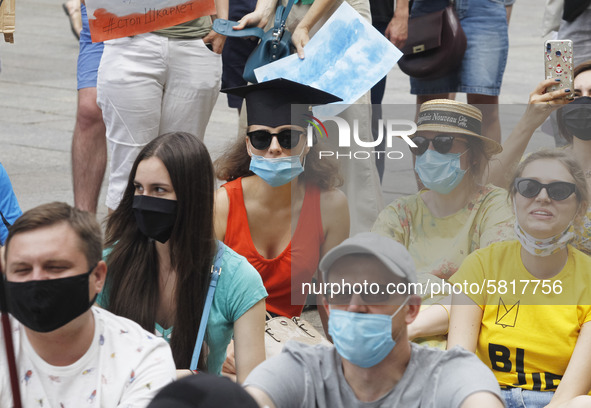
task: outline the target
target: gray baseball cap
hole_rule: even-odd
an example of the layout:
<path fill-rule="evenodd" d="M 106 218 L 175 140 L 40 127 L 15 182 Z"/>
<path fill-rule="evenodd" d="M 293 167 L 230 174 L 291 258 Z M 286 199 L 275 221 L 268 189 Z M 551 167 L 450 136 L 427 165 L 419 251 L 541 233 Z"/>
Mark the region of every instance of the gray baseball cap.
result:
<path fill-rule="evenodd" d="M 329 251 L 321 260 L 319 266 L 323 278 L 325 282 L 327 281 L 328 271 L 334 263 L 343 256 L 359 254 L 372 255 L 379 259 L 391 273 L 411 283 L 416 283 L 417 281 L 414 261 L 405 247 L 401 244 L 391 238 L 370 232 L 364 232 L 347 239 L 340 244 Z"/>

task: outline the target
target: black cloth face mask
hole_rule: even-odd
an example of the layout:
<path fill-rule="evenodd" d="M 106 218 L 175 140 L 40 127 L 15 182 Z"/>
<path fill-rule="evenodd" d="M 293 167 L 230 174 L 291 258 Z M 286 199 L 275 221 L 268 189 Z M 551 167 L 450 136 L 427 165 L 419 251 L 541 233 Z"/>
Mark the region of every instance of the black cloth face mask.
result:
<path fill-rule="evenodd" d="M 6 286 L 9 311 L 21 324 L 36 332 L 47 333 L 55 330 L 67 324 L 87 311 L 93 304 L 97 296 L 89 302 L 89 277 L 96 265 L 86 273 L 65 278 L 38 280 L 19 282 L 6 281 Z"/>
<path fill-rule="evenodd" d="M 569 133 L 578 138 L 585 141 L 591 140 L 591 97 L 586 96 L 577 98 L 572 102 L 561 108 L 561 113 L 564 124 Z"/>
<path fill-rule="evenodd" d="M 170 238 L 176 218 L 177 212 L 177 201 L 142 195 L 135 195 L 133 202 L 133 209 L 137 225 L 141 232 L 148 237 L 163 243 L 167 242 Z"/>

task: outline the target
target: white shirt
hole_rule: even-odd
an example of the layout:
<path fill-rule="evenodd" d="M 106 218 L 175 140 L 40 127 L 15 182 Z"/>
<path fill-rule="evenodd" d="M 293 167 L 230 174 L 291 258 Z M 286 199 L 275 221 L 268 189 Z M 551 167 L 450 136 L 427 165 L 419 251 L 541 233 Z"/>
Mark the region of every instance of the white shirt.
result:
<path fill-rule="evenodd" d="M 176 379 L 175 366 L 170 348 L 165 341 L 144 330 L 133 321 L 113 314 L 103 309 L 92 307 L 95 320 L 95 331 L 92 343 L 87 352 L 76 362 L 68 366 L 52 366 L 45 361 L 35 352 L 26 335 L 23 326 L 15 319 L 11 317 L 19 383 L 24 408 L 142 408 L 147 406 L 158 390 Z M 13 406 L 3 334 L 0 339 L 1 348 L 0 357 L 0 407 L 4 408 Z"/>

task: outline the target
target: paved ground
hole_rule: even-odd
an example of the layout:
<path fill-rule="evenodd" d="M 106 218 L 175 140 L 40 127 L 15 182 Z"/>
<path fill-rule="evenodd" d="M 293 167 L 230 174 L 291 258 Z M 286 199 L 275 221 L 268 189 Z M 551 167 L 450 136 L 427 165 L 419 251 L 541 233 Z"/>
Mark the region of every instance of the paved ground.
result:
<path fill-rule="evenodd" d="M 43 0 L 18 0 L 17 5 L 17 28 L 15 44 L 0 43 L 0 58 L 3 66 L 0 76 L 0 160 L 10 175 L 22 208 L 26 209 L 51 200 L 73 201 L 71 182 L 70 156 L 71 134 L 74 126 L 77 94 L 75 73 L 78 48 L 59 1 Z M 538 35 L 543 11 L 539 0 L 519 0 L 514 7 L 510 30 L 510 51 L 500 100 L 504 104 L 526 103 L 529 92 L 543 78 L 542 55 L 543 38 Z M 220 95 L 207 130 L 205 141 L 214 156 L 222 154 L 223 148 L 236 134 L 237 113 L 227 107 L 225 95 Z M 387 201 L 400 194 L 415 192 L 409 155 L 405 159 L 388 163 L 384 184 Z M 396 66 L 390 73 L 384 102 L 390 104 L 413 103 L 414 99 L 409 93 L 409 84 L 406 76 Z M 502 109 L 508 114 L 503 117 L 504 132 L 506 136 L 521 107 L 511 106 Z M 551 143 L 549 136 L 535 135 L 532 145 Z M 99 216 L 105 213 L 104 198 L 100 199 Z"/>
<path fill-rule="evenodd" d="M 2 65 L 0 76 L 0 160 L 10 176 L 22 209 L 25 210 L 45 202 L 57 200 L 73 203 L 70 162 L 70 148 L 76 108 L 76 62 L 78 46 L 71 33 L 68 21 L 63 12 L 60 1 L 44 0 L 18 0 L 17 5 L 17 30 L 14 44 L 0 43 L 0 58 Z M 526 103 L 530 92 L 543 77 L 542 52 L 544 39 L 539 35 L 543 9 L 541 0 L 518 0 L 514 7 L 510 28 L 510 50 L 501 95 L 502 109 L 503 137 L 508 135 L 512 124 L 516 121 L 523 106 L 512 105 Z M 220 95 L 207 130 L 205 141 L 214 158 L 223 153 L 224 147 L 236 134 L 237 114 L 227 107 L 225 95 Z M 398 195 L 413 193 L 416 189 L 409 154 L 403 160 L 391 161 L 387 165 L 384 187 L 387 202 Z M 384 104 L 414 103 L 407 78 L 396 66 L 389 75 Z M 548 135 L 536 134 L 530 146 L 534 148 L 541 145 L 554 143 Z M 107 214 L 104 204 L 104 183 L 98 216 Z M 466 99 L 460 94 L 459 100 Z"/>

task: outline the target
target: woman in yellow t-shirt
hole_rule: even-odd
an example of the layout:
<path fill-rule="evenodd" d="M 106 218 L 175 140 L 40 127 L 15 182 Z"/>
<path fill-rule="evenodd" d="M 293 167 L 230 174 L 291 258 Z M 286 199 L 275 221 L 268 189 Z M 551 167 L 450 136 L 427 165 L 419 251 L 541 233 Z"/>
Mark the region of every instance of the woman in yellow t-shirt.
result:
<path fill-rule="evenodd" d="M 451 100 L 433 100 L 422 104 L 417 121 L 417 131 L 412 139 L 418 147 L 410 149 L 416 157 L 415 170 L 423 183 L 428 189 L 413 195 L 397 199 L 382 211 L 372 228 L 374 232 L 391 237 L 406 246 L 416 264 L 418 280 L 423 286 L 423 303 L 433 302 L 431 295 L 440 295 L 445 292 L 442 284 L 454 274 L 468 254 L 493 242 L 514 238 L 512 227 L 513 215 L 507 202 L 505 190 L 481 182 L 491 156 L 501 151 L 501 145 L 481 134 L 482 112 L 474 106 Z M 409 327 L 409 337 L 423 344 L 444 348 L 448 321 L 449 300 L 440 300 L 440 304 L 422 308 L 418 318 Z"/>
<path fill-rule="evenodd" d="M 498 243 L 477 251 L 467 257 L 457 273 L 450 280 L 454 291 L 448 342 L 448 348 L 459 345 L 475 353 L 495 373 L 507 406 L 522 407 L 569 406 L 573 403 L 589 406 L 591 397 L 584 396 L 591 390 L 591 378 L 588 374 L 591 369 L 591 303 L 591 258 L 570 245 L 574 235 L 571 229 L 573 222 L 584 214 L 588 204 L 588 190 L 583 173 L 576 161 L 562 150 L 542 150 L 527 157 L 519 166 L 509 191 L 516 217 L 514 230 L 518 240 Z"/>
<path fill-rule="evenodd" d="M 591 59 L 576 66 L 573 72 L 574 82 L 574 99 L 571 103 L 566 97 L 571 91 L 570 89 L 551 92 L 546 92 L 547 87 L 556 83 L 552 79 L 541 82 L 531 95 L 526 113 L 503 144 L 503 152 L 492 160 L 488 179 L 490 183 L 503 187 L 507 187 L 510 181 L 506 176 L 506 170 L 516 165 L 522 157 L 534 131 L 544 122 L 551 112 L 561 107 L 557 114 L 557 120 L 560 133 L 568 143 L 564 148 L 565 152 L 573 156 L 584 172 L 588 188 L 591 189 Z M 591 256 L 591 207 L 589 207 L 581 222 L 574 225 L 575 236 L 572 245 Z"/>

